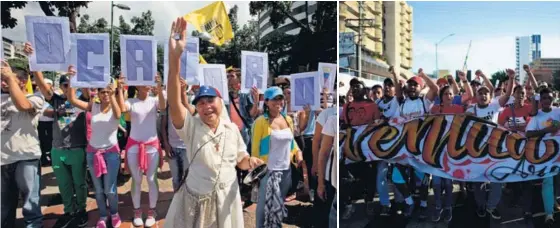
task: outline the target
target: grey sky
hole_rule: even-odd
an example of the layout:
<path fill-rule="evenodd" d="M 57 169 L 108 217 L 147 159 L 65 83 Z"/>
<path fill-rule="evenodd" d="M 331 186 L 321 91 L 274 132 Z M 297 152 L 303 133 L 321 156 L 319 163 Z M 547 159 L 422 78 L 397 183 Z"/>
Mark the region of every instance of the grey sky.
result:
<path fill-rule="evenodd" d="M 151 10 L 155 23 L 154 34 L 160 43 L 167 38 L 172 21 L 178 17 L 203 7 L 211 3 L 210 1 L 184 2 L 154 1 L 115 1 L 114 3 L 124 4 L 130 7 L 131 11 L 121 10 L 115 7 L 114 12 L 114 24 L 118 26 L 118 18 L 122 15 L 129 24 L 130 20 L 133 16 L 140 16 L 143 11 Z M 2 29 L 2 35 L 10 39 L 17 41 L 26 41 L 25 23 L 24 16 L 29 15 L 45 16 L 37 2 L 29 1 L 26 7 L 22 9 L 13 9 L 11 12 L 12 16 L 18 20 L 18 25 L 12 29 Z M 81 8 L 80 13 L 82 15 L 86 14 L 90 15 L 90 22 L 99 18 L 104 18 L 110 23 L 110 1 L 95 1 L 88 4 L 88 8 Z M 251 19 L 249 11 L 249 1 L 225 1 L 227 10 L 235 5 L 239 6 L 238 15 L 239 25 L 241 26 Z M 189 33 L 193 30 L 191 26 Z"/>

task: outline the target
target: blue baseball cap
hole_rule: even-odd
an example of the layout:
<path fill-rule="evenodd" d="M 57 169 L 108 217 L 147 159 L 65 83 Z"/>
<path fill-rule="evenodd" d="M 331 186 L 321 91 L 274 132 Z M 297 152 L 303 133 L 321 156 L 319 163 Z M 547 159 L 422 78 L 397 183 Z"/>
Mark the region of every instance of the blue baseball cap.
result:
<path fill-rule="evenodd" d="M 283 91 L 280 87 L 276 86 L 272 86 L 274 87 L 270 87 L 265 90 L 264 95 L 265 100 L 269 100 L 273 99 L 278 96 L 280 96 L 284 97 Z"/>
<path fill-rule="evenodd" d="M 221 99 L 221 95 L 218 90 L 213 87 L 204 85 L 202 86 L 200 86 L 200 87 L 197 94 L 196 94 L 195 98 L 192 102 L 193 105 L 196 105 L 199 99 L 203 97 L 220 97 Z"/>

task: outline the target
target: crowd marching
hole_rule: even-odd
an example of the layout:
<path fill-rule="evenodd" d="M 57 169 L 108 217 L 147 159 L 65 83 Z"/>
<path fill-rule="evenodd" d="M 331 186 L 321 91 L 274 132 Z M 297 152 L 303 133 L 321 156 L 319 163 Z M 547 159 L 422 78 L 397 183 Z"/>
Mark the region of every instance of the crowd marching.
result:
<path fill-rule="evenodd" d="M 309 201 L 313 203 L 312 215 L 314 227 L 336 227 L 336 207 L 337 165 L 333 151 L 338 124 L 336 101 L 324 90 L 321 110 L 312 110 L 308 105 L 303 111 L 291 111 L 289 80 L 282 80 L 267 89 L 262 98 L 256 87 L 249 93 L 240 93 L 241 77 L 239 69 L 227 68 L 228 94 L 222 94 L 211 85 L 189 85 L 179 76 L 180 58 L 186 43 L 186 22 L 182 17 L 173 23 L 169 40 L 169 75 L 167 87 L 163 86 L 161 77 L 156 75 L 156 86 L 126 86 L 123 74 L 104 88 L 76 89 L 70 84 L 77 71 L 74 66 L 68 66 L 68 72 L 60 77 L 58 90 L 40 71 L 31 72 L 38 92 L 33 95 L 24 90 L 29 76 L 27 70 L 11 66 L 2 60 L 1 143 L 2 227 L 14 227 L 19 194 L 23 203 L 23 219 L 26 227 L 43 227 L 43 218 L 40 205 L 41 165 L 52 165 L 64 207 L 64 215 L 57 219 L 55 227 L 84 227 L 89 222 L 85 204 L 88 193 L 86 174 L 91 180 L 99 213 L 95 227 L 119 227 L 123 219 L 132 221 L 134 226 L 157 227 L 158 216 L 156 212 L 159 192 L 157 174 L 165 159 L 169 164 L 175 193 L 165 220 L 165 227 L 244 227 L 243 207 L 252 201 L 257 203 L 256 218 L 257 227 L 280 227 L 287 214 L 284 201 L 291 199 L 301 182 L 309 194 Z M 121 175 L 121 161 L 132 178 L 130 194 L 134 210 L 132 219 L 119 217 L 118 180 Z M 149 211 L 141 210 L 141 183 L 145 174 L 148 184 Z M 255 192 L 242 183 L 247 175 L 254 175 L 258 182 Z M 29 56 L 37 48 L 26 42 L 25 51 Z M 254 171 L 266 164 L 266 172 L 260 176 Z M 229 96 L 231 103 L 225 106 L 222 96 Z"/>
<path fill-rule="evenodd" d="M 382 86 L 378 84 L 369 89 L 357 78 L 351 79 L 348 94 L 339 98 L 341 109 L 340 116 L 340 133 L 345 134 L 350 129 L 355 129 L 359 126 L 375 124 L 381 121 L 405 121 L 431 114 L 459 114 L 463 113 L 491 121 L 513 132 L 523 132 L 528 137 L 543 136 L 557 133 L 560 128 L 560 110 L 557 106 L 557 94 L 545 83 L 538 84 L 528 65 L 523 69 L 529 77 L 525 84 L 520 84 L 516 79 L 516 72 L 510 68 L 506 70 L 508 78 L 494 86 L 486 75 L 480 70 L 475 71 L 476 78 L 469 81 L 464 72 L 458 72 L 459 84 L 451 75 L 435 80 L 431 79 L 420 69 L 417 75 L 405 81 L 399 79 L 391 66 L 390 71 L 393 77 L 385 79 Z M 554 210 L 559 210 L 560 182 L 559 175 L 543 178 L 537 180 L 507 183 L 481 183 L 456 181 L 425 173 L 408 165 L 390 162 L 383 160 L 368 162 L 354 162 L 341 153 L 341 165 L 340 178 L 342 186 L 348 186 L 340 189 L 341 219 L 350 219 L 355 211 L 355 201 L 364 197 L 368 216 L 390 216 L 394 213 L 402 214 L 407 217 L 415 216 L 419 219 L 437 222 L 441 220 L 448 222 L 452 220 L 453 192 L 453 183 L 458 184 L 464 196 L 472 196 L 477 207 L 476 214 L 482 218 L 488 216 L 499 221 L 502 217 L 496 206 L 500 203 L 503 190 L 511 192 L 513 201 L 508 205 L 521 207 L 526 221 L 531 222 L 533 200 L 543 200 L 546 223 L 549 227 L 558 226 L 554 221 Z M 542 199 L 532 198 L 532 192 L 536 185 L 542 185 Z M 428 206 L 429 187 L 433 189 L 433 206 Z M 374 208 L 374 198 L 377 191 L 381 208 Z M 394 201 L 390 200 L 390 191 L 394 191 Z"/>

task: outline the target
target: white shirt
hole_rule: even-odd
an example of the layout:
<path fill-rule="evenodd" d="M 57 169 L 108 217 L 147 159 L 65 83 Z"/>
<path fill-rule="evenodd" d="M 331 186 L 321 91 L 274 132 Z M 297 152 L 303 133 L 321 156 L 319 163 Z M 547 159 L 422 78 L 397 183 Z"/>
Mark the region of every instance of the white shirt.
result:
<path fill-rule="evenodd" d="M 399 105 L 398 100 L 396 96 L 394 96 L 389 102 L 385 103 L 383 98 L 377 100 L 376 103 L 380 110 L 383 116 L 387 118 L 392 118 L 398 110 L 399 109 Z"/>
<path fill-rule="evenodd" d="M 267 168 L 270 170 L 279 171 L 288 170 L 290 167 L 290 160 L 291 144 L 294 137 L 292 133 L 291 128 L 287 128 L 280 130 L 272 130 L 270 137 L 270 149 L 271 153 L 268 155 Z"/>
<path fill-rule="evenodd" d="M 333 146 L 333 148 L 338 148 L 337 143 L 336 137 L 338 124 L 338 120 L 337 116 L 330 116 L 327 121 L 323 128 L 322 133 L 324 135 L 330 136 L 334 137 Z M 327 179 L 330 180 L 330 181 L 333 187 L 338 188 L 338 180 L 337 176 L 338 170 L 338 158 L 334 161 L 332 161 L 333 155 L 332 157 L 333 151 L 331 151 L 331 153 L 327 162 L 326 172 L 324 173 L 329 173 L 330 170 L 330 178 Z M 339 154 L 335 152 L 334 152 L 334 154 Z"/>
<path fill-rule="evenodd" d="M 560 121 L 560 108 L 551 108 L 553 109 L 549 112 L 543 112 L 542 110 L 538 110 L 538 112 L 536 116 L 532 117 L 528 124 L 526 128 L 526 131 L 531 131 L 542 130 L 553 125 L 553 121 Z"/>
<path fill-rule="evenodd" d="M 128 99 L 125 103 L 126 109 L 130 112 L 131 120 L 131 128 L 130 137 L 137 141 L 145 142 L 153 140 L 157 138 L 157 131 L 156 126 L 157 116 L 158 98 L 148 96 L 144 101 L 140 100 L 137 98 L 132 98 Z"/>
<path fill-rule="evenodd" d="M 111 147 L 118 144 L 117 137 L 117 133 L 120 120 L 114 117 L 112 108 L 106 113 L 101 112 L 101 104 L 93 103 L 91 110 L 91 125 L 90 123 L 91 130 L 91 137 L 88 143 L 93 147 L 97 149 L 103 149 Z"/>
<path fill-rule="evenodd" d="M 172 148 L 182 148 L 182 149 L 186 148 L 185 144 L 184 143 L 179 136 L 174 128 L 172 124 L 172 120 L 171 120 L 170 116 L 167 116 L 168 123 L 168 142 Z M 188 113 L 189 115 L 191 114 L 189 113 Z"/>
<path fill-rule="evenodd" d="M 499 100 L 493 100 L 487 107 L 483 108 L 478 107 L 478 104 L 469 107 L 466 112 L 469 112 L 480 118 L 491 121 L 495 123 L 497 123 L 499 114 L 503 109 L 500 105 Z"/>
<path fill-rule="evenodd" d="M 318 116 L 316 120 L 316 122 L 320 124 L 321 126 L 325 126 L 325 125 L 327 121 L 330 116 L 336 116 L 338 108 L 336 106 L 332 106 L 322 111 Z"/>
<path fill-rule="evenodd" d="M 407 97 L 404 102 L 395 113 L 396 115 L 405 119 L 411 119 L 416 118 L 422 116 L 430 111 L 432 107 L 433 103 L 433 102 L 424 97 L 425 98 L 419 97 L 417 99 L 413 100 Z M 396 116 L 391 116 L 394 117 Z"/>
<path fill-rule="evenodd" d="M 39 121 L 50 122 L 50 121 L 54 121 L 54 119 L 50 117 L 46 116 L 44 116 L 44 111 L 51 106 L 50 105 L 48 102 L 44 102 L 44 104 L 40 112 Z M 33 94 L 36 96 L 38 96 L 44 99 L 44 98 L 43 94 L 39 91 Z"/>

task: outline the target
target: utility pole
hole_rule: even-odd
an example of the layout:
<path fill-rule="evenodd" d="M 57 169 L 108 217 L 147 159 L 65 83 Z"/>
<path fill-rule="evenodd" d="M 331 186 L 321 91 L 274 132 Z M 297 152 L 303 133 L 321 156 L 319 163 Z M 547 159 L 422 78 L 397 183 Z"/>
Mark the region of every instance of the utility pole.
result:
<path fill-rule="evenodd" d="M 364 31 L 365 28 L 369 28 L 374 26 L 374 21 L 375 20 L 371 19 L 364 18 L 363 7 L 364 2 L 363 1 L 359 1 L 357 2 L 358 6 L 358 19 L 346 19 L 346 27 L 353 29 L 357 29 L 358 31 L 357 57 L 358 78 L 362 76 L 362 51 Z M 355 21 L 359 22 L 358 23 L 358 27 L 354 25 L 351 23 Z"/>

